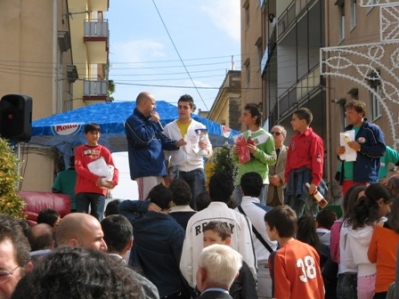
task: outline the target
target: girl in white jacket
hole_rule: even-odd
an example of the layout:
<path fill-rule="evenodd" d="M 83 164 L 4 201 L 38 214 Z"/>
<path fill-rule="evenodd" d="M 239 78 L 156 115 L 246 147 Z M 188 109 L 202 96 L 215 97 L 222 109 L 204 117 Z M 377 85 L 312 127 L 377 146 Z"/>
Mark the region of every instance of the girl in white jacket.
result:
<path fill-rule="evenodd" d="M 365 191 L 365 196 L 360 198 L 350 213 L 348 221 L 348 244 L 349 248 L 352 253 L 353 260 L 358 268 L 357 291 L 358 299 L 372 299 L 374 295 L 375 291 L 376 265 L 370 262 L 367 255 L 368 249 L 375 225 L 382 225 L 386 220 L 385 216 L 390 212 L 391 195 L 388 189 L 381 184 L 377 183 L 368 186 Z"/>

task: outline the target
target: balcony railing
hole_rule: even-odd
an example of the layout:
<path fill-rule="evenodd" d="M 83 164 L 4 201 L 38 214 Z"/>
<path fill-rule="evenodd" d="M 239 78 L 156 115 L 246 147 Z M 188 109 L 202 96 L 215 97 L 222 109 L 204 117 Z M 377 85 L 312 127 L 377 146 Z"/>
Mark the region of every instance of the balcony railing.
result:
<path fill-rule="evenodd" d="M 278 19 L 278 34 L 279 36 L 285 32 L 293 22 L 295 20 L 296 16 L 295 2 L 292 2 L 287 8 L 281 15 Z"/>
<path fill-rule="evenodd" d="M 84 96 L 89 97 L 98 96 L 102 97 L 107 96 L 108 82 L 107 80 L 93 81 L 88 80 L 84 80 Z"/>
<path fill-rule="evenodd" d="M 266 69 L 271 57 L 272 57 L 273 51 L 274 51 L 277 44 L 276 43 L 276 29 L 275 26 L 268 42 L 268 44 L 263 55 L 261 62 L 261 65 L 262 75 Z"/>
<path fill-rule="evenodd" d="M 109 31 L 108 24 L 107 20 L 101 20 L 97 21 L 89 20 L 85 20 L 84 27 L 84 37 L 93 38 L 108 38 L 109 36 Z"/>

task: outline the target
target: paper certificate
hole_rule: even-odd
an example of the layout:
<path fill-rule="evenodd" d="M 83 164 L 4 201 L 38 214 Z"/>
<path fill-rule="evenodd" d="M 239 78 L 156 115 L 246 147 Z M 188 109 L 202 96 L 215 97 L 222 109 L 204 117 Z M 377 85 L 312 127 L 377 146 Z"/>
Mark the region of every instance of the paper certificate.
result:
<path fill-rule="evenodd" d="M 345 161 L 350 162 L 356 161 L 357 153 L 356 151 L 349 147 L 348 142 L 353 141 L 355 141 L 355 132 L 354 130 L 351 130 L 340 133 L 340 146 L 344 146 L 345 148 L 345 153 L 341 155 L 340 154 L 340 159 Z"/>

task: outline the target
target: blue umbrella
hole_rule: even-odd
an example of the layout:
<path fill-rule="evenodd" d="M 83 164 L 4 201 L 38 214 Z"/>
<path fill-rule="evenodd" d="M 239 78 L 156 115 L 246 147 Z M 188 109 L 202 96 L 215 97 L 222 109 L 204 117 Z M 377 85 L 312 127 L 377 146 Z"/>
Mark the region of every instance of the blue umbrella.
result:
<path fill-rule="evenodd" d="M 135 102 L 127 101 L 125 102 L 116 102 L 95 104 L 66 112 L 37 120 L 32 123 L 32 137 L 29 143 L 55 147 L 66 155 L 70 155 L 75 147 L 86 142 L 83 131 L 85 124 L 92 122 L 98 123 L 101 128 L 101 135 L 99 143 L 105 146 L 113 152 L 127 151 L 127 142 L 124 127 L 125 121 L 132 113 L 135 107 Z M 232 130 L 224 126 L 203 117 L 193 114 L 192 117 L 206 126 L 211 142 L 214 147 L 221 146 L 227 142 L 231 144 L 234 136 L 239 135 L 238 131 Z M 176 106 L 164 101 L 157 101 L 156 106 L 163 126 L 179 117 Z"/>

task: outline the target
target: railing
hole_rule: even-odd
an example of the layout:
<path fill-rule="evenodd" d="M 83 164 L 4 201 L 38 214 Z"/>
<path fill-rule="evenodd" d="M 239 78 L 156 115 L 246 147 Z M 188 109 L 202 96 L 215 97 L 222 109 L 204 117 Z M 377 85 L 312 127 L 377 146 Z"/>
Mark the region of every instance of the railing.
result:
<path fill-rule="evenodd" d="M 274 51 L 277 44 L 276 41 L 276 28 L 274 27 L 273 31 L 270 38 L 267 46 L 263 54 L 261 61 L 261 67 L 262 73 L 266 70 L 268 63 Z"/>
<path fill-rule="evenodd" d="M 109 33 L 108 24 L 107 20 L 101 20 L 97 21 L 89 20 L 85 20 L 84 27 L 84 36 L 87 37 L 109 37 Z"/>
<path fill-rule="evenodd" d="M 84 95 L 87 96 L 107 96 L 108 82 L 109 81 L 104 80 L 96 81 L 84 80 Z"/>
<path fill-rule="evenodd" d="M 284 33 L 295 19 L 296 15 L 295 6 L 295 1 L 293 1 L 281 15 L 278 19 L 278 34 L 279 36 Z"/>

